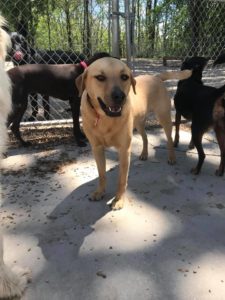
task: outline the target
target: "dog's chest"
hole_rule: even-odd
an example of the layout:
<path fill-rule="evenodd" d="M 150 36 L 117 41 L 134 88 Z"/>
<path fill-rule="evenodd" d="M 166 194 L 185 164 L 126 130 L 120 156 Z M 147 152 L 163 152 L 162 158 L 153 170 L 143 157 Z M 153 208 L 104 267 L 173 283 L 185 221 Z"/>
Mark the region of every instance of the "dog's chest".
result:
<path fill-rule="evenodd" d="M 84 130 L 91 144 L 95 144 L 102 145 L 105 147 L 116 147 L 116 148 L 121 146 L 121 142 L 125 141 L 132 133 L 131 130 L 132 126 L 128 122 L 127 118 L 119 118 L 121 117 L 116 118 L 100 117 L 98 121 L 97 122 L 93 119 L 91 120 L 92 126 L 90 126 L 90 118 L 89 120 L 85 120 L 84 118 L 83 122 Z"/>
<path fill-rule="evenodd" d="M 124 128 L 122 127 L 122 123 L 124 123 L 119 121 L 121 120 L 114 119 L 110 122 L 105 122 L 100 118 L 97 125 L 93 127 L 93 134 L 100 143 L 106 147 L 117 146 L 117 141 L 121 139 L 121 135 L 123 135 Z"/>

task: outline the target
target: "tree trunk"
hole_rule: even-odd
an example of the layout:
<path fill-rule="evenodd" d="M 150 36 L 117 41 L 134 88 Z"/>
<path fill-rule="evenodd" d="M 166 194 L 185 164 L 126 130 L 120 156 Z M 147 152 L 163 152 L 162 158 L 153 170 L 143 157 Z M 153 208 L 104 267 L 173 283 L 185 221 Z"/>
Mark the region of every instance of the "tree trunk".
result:
<path fill-rule="evenodd" d="M 91 33 L 89 21 L 89 0 L 84 0 L 84 22 L 83 39 L 83 53 L 88 56 L 90 55 L 91 49 L 91 45 L 90 41 Z"/>
<path fill-rule="evenodd" d="M 46 10 L 47 20 L 48 34 L 49 48 L 51 51 L 51 35 L 50 20 L 50 15 L 49 4 L 49 0 L 47 0 Z"/>
<path fill-rule="evenodd" d="M 73 45 L 72 32 L 71 26 L 70 13 L 70 2 L 67 0 L 65 2 L 65 7 L 66 23 L 67 37 L 68 41 L 68 45 L 69 49 L 73 49 Z"/>
<path fill-rule="evenodd" d="M 152 57 L 154 55 L 155 45 L 156 23 L 156 14 L 155 9 L 157 5 L 158 0 L 154 0 L 154 2 L 152 3 L 152 1 L 153 0 L 148 0 L 147 3 L 146 9 L 147 35 L 148 38 L 147 39 L 149 43 L 149 51 L 148 55 L 149 55 Z M 152 5 L 153 4 L 153 8 Z"/>

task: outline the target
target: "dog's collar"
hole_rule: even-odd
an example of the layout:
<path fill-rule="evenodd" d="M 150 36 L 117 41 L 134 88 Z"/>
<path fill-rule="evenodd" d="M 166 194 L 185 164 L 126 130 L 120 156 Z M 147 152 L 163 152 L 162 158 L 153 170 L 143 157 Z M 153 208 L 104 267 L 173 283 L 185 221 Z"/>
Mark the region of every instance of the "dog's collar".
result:
<path fill-rule="evenodd" d="M 96 115 L 95 122 L 94 123 L 94 127 L 96 127 L 97 126 L 100 119 L 100 116 L 96 110 L 91 102 L 91 99 L 87 93 L 87 101 L 89 105 L 94 111 Z"/>
<path fill-rule="evenodd" d="M 84 69 L 86 69 L 88 66 L 85 61 L 81 61 L 80 64 L 83 68 Z"/>

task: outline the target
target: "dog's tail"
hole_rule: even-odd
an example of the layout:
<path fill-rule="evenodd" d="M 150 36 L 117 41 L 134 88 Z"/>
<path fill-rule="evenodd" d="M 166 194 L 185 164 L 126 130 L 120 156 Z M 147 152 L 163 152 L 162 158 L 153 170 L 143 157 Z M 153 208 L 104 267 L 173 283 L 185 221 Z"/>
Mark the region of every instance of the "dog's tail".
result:
<path fill-rule="evenodd" d="M 162 81 L 171 80 L 183 80 L 189 78 L 192 74 L 192 70 L 184 70 L 180 71 L 170 71 L 161 73 L 157 75 Z"/>
<path fill-rule="evenodd" d="M 2 26 L 6 25 L 6 21 L 0 14 L 0 60 L 3 61 L 4 61 L 7 53 L 7 49 L 11 46 L 11 43 L 9 35 L 7 34 L 5 30 L 2 29 Z"/>

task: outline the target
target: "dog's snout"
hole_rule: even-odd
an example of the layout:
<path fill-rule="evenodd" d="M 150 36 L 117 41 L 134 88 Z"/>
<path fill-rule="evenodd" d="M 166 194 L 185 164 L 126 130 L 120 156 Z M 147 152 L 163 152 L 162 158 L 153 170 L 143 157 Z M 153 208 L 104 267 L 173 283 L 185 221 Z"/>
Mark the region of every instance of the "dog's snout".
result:
<path fill-rule="evenodd" d="M 112 100 L 117 104 L 121 104 L 124 100 L 126 96 L 124 92 L 118 87 L 114 87 L 112 91 L 111 96 Z"/>

